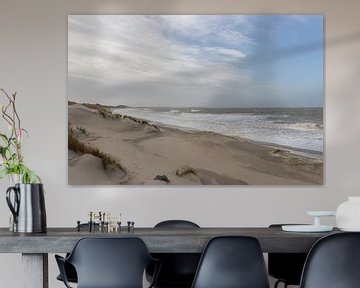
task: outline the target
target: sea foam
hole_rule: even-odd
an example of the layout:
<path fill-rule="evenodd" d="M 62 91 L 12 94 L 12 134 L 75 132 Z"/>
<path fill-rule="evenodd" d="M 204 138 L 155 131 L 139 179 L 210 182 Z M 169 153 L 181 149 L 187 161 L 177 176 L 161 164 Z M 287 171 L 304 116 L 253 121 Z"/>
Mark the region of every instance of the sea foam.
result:
<path fill-rule="evenodd" d="M 291 147 L 304 150 L 310 150 L 318 152 L 323 152 L 323 133 L 322 108 L 205 108 L 201 109 L 195 108 L 180 108 L 176 107 L 168 108 L 126 108 L 113 111 L 119 113 L 148 120 L 156 124 L 161 124 L 188 130 L 210 131 L 226 135 L 244 138 L 260 142 Z"/>

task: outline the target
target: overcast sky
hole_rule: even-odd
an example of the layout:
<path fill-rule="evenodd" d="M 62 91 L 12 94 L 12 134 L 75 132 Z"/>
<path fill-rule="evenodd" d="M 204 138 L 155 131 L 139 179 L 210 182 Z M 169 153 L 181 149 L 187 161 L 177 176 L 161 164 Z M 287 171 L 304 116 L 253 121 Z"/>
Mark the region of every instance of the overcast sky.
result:
<path fill-rule="evenodd" d="M 68 100 L 116 105 L 169 107 L 323 107 L 323 17 L 318 15 L 258 16 L 200 16 L 188 15 L 172 16 L 110 15 L 70 15 L 68 19 Z"/>

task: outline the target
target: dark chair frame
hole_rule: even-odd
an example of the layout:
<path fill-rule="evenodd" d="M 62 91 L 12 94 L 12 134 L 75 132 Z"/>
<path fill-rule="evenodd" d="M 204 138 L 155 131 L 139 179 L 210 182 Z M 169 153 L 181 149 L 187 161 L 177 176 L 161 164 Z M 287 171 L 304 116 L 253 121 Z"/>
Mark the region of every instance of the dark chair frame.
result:
<path fill-rule="evenodd" d="M 236 287 L 241 288 L 270 288 L 267 274 L 266 267 L 261 248 L 259 242 L 256 238 L 248 236 L 218 236 L 209 240 L 202 254 L 198 268 L 191 288 L 232 288 Z"/>
<path fill-rule="evenodd" d="M 359 271 L 360 263 L 360 232 L 340 232 L 342 233 L 333 234 L 326 236 L 318 240 L 313 246 L 310 251 L 306 261 L 301 280 L 300 288 L 338 288 L 342 287 L 351 288 L 356 288 L 360 287 L 360 275 Z"/>
<path fill-rule="evenodd" d="M 280 283 L 283 283 L 285 288 L 289 285 L 300 285 L 300 282 L 303 269 L 308 253 L 268 253 L 268 275 L 278 280 L 274 283 L 274 288 L 277 288 Z M 273 228 L 280 227 L 283 225 L 295 225 L 293 224 L 271 224 L 268 228 Z"/>
<path fill-rule="evenodd" d="M 64 265 L 65 272 L 67 279 L 67 281 L 73 283 L 77 283 L 77 274 L 74 266 L 67 262 Z M 80 229 L 84 229 L 85 227 L 88 231 L 89 227 L 89 223 L 84 223 L 80 224 Z M 64 282 L 62 277 L 60 273 L 56 278 L 58 280 Z M 97 229 L 99 228 L 99 224 L 97 223 L 95 223 L 95 229 Z M 66 258 L 71 254 L 69 253 L 67 253 L 65 257 Z"/>
<path fill-rule="evenodd" d="M 150 284 L 149 288 L 153 287 L 157 279 L 161 266 L 161 260 L 156 259 L 151 256 L 144 242 L 140 238 L 132 237 L 117 238 L 109 237 L 97 237 L 99 238 L 91 237 L 84 237 L 79 240 L 74 247 L 71 253 L 65 258 L 59 255 L 55 255 L 56 262 L 57 262 L 60 273 L 62 280 L 66 287 L 71 288 L 69 281 L 67 277 L 66 265 L 72 265 L 76 271 L 77 264 L 72 262 L 73 260 L 73 256 L 78 246 L 82 244 L 82 242 L 87 240 L 92 241 L 98 241 L 96 240 L 105 241 L 109 240 L 118 242 L 127 241 L 136 241 L 143 248 L 145 252 L 144 256 L 148 259 L 145 261 L 150 263 L 148 264 L 155 263 L 154 276 L 153 280 Z"/>
<path fill-rule="evenodd" d="M 162 221 L 158 223 L 153 227 L 155 228 L 199 228 L 201 227 L 197 224 L 191 221 L 187 220 L 180 220 L 173 219 L 175 220 L 168 220 Z"/>
<path fill-rule="evenodd" d="M 200 253 L 156 253 L 152 255 L 156 258 L 162 260 L 162 267 L 154 287 L 163 288 L 190 288 L 192 284 L 201 255 Z M 193 222 L 186 220 L 175 220 L 167 220 L 157 223 L 153 228 L 160 229 L 193 229 L 200 228 L 200 226 Z M 146 277 L 148 281 L 152 281 L 154 267 L 150 266 L 147 270 Z"/>

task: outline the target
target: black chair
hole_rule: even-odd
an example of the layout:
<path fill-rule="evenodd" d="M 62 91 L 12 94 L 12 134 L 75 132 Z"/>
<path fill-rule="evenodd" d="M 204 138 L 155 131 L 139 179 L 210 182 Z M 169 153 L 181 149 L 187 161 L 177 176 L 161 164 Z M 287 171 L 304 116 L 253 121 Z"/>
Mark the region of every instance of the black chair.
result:
<path fill-rule="evenodd" d="M 158 259 L 161 259 L 162 263 L 162 266 L 155 284 L 155 288 L 190 288 L 192 284 L 201 255 L 202 254 L 192 253 L 156 253 L 158 254 L 151 254 Z M 155 228 L 161 229 L 164 228 L 200 228 L 198 225 L 190 221 L 184 220 L 167 220 L 159 223 L 155 225 Z M 150 266 L 147 270 L 147 279 L 151 281 L 153 274 L 153 267 Z"/>
<path fill-rule="evenodd" d="M 269 285 L 266 268 L 260 245 L 256 238 L 244 236 L 221 236 L 210 239 L 202 255 L 192 288 L 269 288 Z"/>
<path fill-rule="evenodd" d="M 301 281 L 301 288 L 356 288 L 360 287 L 360 232 L 348 232 L 335 234 L 321 238 L 312 248 L 306 261 Z"/>
<path fill-rule="evenodd" d="M 71 264 L 67 262 L 64 262 L 64 272 L 66 276 L 68 282 L 75 283 L 77 283 L 77 274 L 74 266 Z M 63 278 L 62 277 L 60 273 L 56 278 L 58 280 L 64 282 Z M 67 254 L 66 256 L 67 258 L 69 254 Z"/>
<path fill-rule="evenodd" d="M 160 222 L 153 227 L 157 228 L 200 228 L 200 226 L 193 222 L 186 220 L 167 220 Z"/>
<path fill-rule="evenodd" d="M 68 282 L 75 283 L 77 283 L 77 274 L 75 269 L 74 266 L 69 263 L 65 262 L 64 266 L 65 268 L 65 273 L 67 277 Z M 89 229 L 89 224 L 87 223 L 83 223 L 79 225 L 81 230 L 85 229 Z M 56 279 L 63 282 L 63 280 L 61 276 L 61 274 L 59 274 Z M 97 223 L 95 223 L 95 229 L 97 229 L 99 228 L 99 224 Z M 67 258 L 69 255 L 69 253 L 67 253 L 66 256 Z"/>
<path fill-rule="evenodd" d="M 306 258 L 308 253 L 268 253 L 268 274 L 277 280 L 273 288 L 277 288 L 280 283 L 283 283 L 285 288 L 289 285 L 300 285 L 301 276 Z M 268 227 L 273 228 L 279 228 L 283 225 L 289 225 L 287 224 L 273 224 Z"/>
<path fill-rule="evenodd" d="M 56 254 L 55 256 L 60 272 L 61 276 L 66 287 L 70 287 L 65 270 L 65 263 L 69 263 L 75 267 L 77 274 L 78 288 L 91 288 L 95 287 L 108 288 L 143 288 L 143 275 L 145 268 L 156 260 L 151 257 L 145 244 L 140 238 L 104 238 L 83 238 L 78 241 L 70 255 L 66 259 Z M 159 269 L 159 265 L 157 265 L 154 274 L 154 281 Z M 152 282 L 150 287 L 154 287 Z"/>

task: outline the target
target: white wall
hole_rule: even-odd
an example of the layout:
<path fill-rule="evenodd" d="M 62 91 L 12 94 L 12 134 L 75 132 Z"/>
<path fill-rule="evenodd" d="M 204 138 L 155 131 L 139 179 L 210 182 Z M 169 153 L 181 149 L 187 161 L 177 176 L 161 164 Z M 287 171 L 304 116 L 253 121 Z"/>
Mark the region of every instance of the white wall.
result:
<path fill-rule="evenodd" d="M 322 209 L 333 209 L 349 195 L 359 195 L 360 132 L 359 128 L 360 118 L 360 24 L 360 2 L 356 0 L 237 0 L 127 0 L 76 0 L 0 0 L 0 86 L 9 91 L 18 91 L 18 103 L 24 127 L 30 131 L 30 137 L 24 142 L 24 154 L 29 165 L 42 177 L 47 192 L 46 197 L 48 226 L 73 226 L 78 219 L 85 220 L 88 210 L 104 210 L 123 213 L 125 219 L 135 220 L 137 226 L 151 226 L 165 218 L 185 218 L 196 221 L 202 226 L 265 226 L 277 222 L 306 222 L 312 220 L 305 215 L 307 210 Z M 303 187 L 299 186 L 271 187 L 252 186 L 248 187 L 99 187 L 68 187 L 67 182 L 67 14 L 259 14 L 263 13 L 324 14 L 326 27 L 325 103 L 326 149 L 325 182 L 324 186 Z M 1 287 L 20 287 L 20 256 L 1 254 L 0 259 L 0 271 Z M 0 183 L 3 196 L 0 205 L 0 226 L 8 225 L 8 211 L 5 201 L 5 189 L 9 183 L 3 179 Z M 54 278 L 57 272 L 54 259 L 50 255 L 50 287 L 62 287 Z M 334 224 L 333 219 L 327 222 Z"/>

